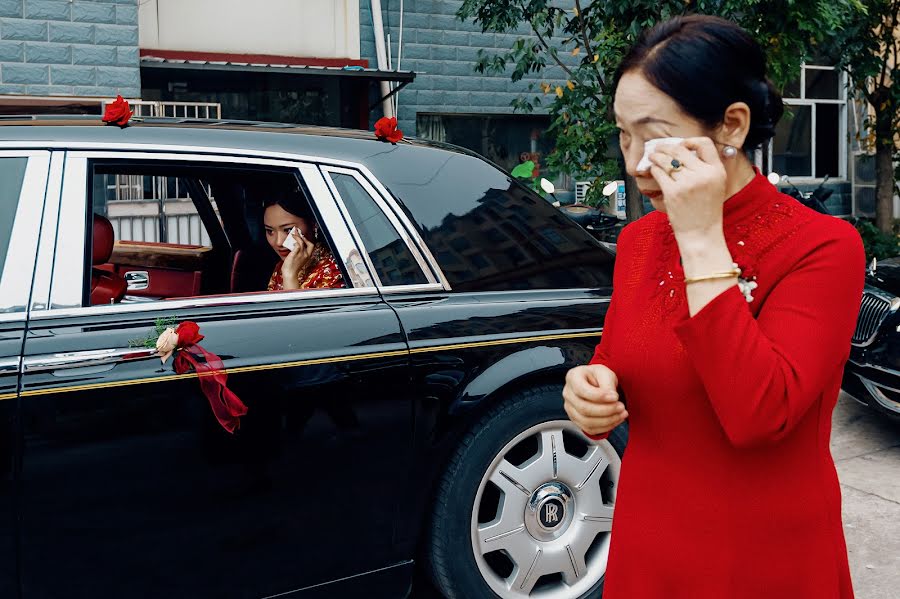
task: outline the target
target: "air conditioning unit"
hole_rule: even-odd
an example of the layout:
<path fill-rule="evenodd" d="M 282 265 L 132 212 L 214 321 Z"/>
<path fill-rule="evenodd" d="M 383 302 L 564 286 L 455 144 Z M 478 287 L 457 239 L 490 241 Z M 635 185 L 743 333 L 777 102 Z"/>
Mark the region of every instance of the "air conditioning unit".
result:
<path fill-rule="evenodd" d="M 591 183 L 590 181 L 581 181 L 575 183 L 575 199 L 576 203 L 580 203 L 584 201 L 587 195 L 588 188 L 590 187 Z"/>

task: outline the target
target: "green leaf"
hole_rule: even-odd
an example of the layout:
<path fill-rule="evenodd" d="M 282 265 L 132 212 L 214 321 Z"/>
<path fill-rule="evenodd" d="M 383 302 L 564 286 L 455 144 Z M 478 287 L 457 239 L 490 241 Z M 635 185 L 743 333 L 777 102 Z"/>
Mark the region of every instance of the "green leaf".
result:
<path fill-rule="evenodd" d="M 516 166 L 511 172 L 512 176 L 516 178 L 530 179 L 532 177 L 535 166 L 535 163 L 530 160 L 522 163 Z"/>

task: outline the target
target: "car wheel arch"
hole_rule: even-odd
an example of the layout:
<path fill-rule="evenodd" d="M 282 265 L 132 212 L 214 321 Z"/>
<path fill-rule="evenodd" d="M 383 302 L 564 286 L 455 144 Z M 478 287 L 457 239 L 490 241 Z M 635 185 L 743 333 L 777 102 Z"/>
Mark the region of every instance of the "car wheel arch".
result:
<path fill-rule="evenodd" d="M 550 346 L 544 345 L 526 348 L 510 353 L 493 363 L 465 384 L 448 408 L 448 415 L 452 417 L 457 412 L 481 404 L 493 404 L 497 399 L 523 387 L 552 383 L 562 383 L 568 370 L 584 362 L 585 358 L 583 346 L 569 345 L 560 345 Z"/>

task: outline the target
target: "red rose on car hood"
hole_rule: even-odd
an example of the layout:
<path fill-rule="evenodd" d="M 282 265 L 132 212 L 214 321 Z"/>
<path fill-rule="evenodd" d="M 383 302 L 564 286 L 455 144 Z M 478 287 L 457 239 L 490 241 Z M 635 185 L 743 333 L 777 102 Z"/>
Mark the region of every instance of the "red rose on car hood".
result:
<path fill-rule="evenodd" d="M 182 321 L 175 330 L 178 336 L 178 348 L 194 345 L 200 342 L 205 337 L 199 333 L 199 327 L 194 321 Z"/>
<path fill-rule="evenodd" d="M 120 94 L 115 101 L 108 105 L 102 119 L 104 123 L 116 125 L 124 128 L 133 114 L 128 103 Z"/>
<path fill-rule="evenodd" d="M 397 119 L 394 117 L 383 117 L 375 123 L 375 136 L 380 140 L 389 142 L 395 144 L 404 138 L 404 136 L 402 131 L 397 127 Z"/>

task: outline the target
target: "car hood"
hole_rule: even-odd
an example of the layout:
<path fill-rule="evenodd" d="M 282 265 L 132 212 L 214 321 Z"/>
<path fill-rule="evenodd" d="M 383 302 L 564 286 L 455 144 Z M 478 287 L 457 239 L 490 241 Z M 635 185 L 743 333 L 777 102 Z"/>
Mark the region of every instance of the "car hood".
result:
<path fill-rule="evenodd" d="M 867 275 L 866 279 L 866 283 L 896 296 L 900 296 L 900 258 L 891 258 L 877 262 L 877 267 L 874 275 Z"/>

